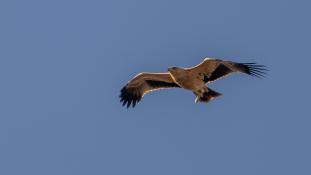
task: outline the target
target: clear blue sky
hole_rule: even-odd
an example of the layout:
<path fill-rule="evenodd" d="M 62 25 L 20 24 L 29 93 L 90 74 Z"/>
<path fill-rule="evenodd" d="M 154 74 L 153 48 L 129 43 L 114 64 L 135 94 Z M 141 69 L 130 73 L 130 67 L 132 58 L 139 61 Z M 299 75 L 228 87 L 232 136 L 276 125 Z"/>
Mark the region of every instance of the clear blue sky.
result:
<path fill-rule="evenodd" d="M 118 0 L 55 0 L 51 1 L 39 0 L 18 1 L 14 0 L 1 0 L 0 5 L 0 145 L 0 175 L 149 175 L 207 175 L 274 175 L 311 174 L 311 153 L 310 74 L 311 42 L 310 1 L 268 0 L 253 1 L 247 0 L 196 0 L 190 1 L 180 0 L 134 1 Z M 141 71 L 166 71 L 168 66 L 179 66 L 184 67 L 196 65 L 206 56 L 221 58 L 243 62 L 256 62 L 267 65 L 270 70 L 268 78 L 261 80 L 245 75 L 237 74 L 212 84 L 212 88 L 225 95 L 209 104 L 194 104 L 194 94 L 180 89 L 161 91 L 146 95 L 141 103 L 134 109 L 122 108 L 118 98 L 119 91 L 128 80 Z"/>

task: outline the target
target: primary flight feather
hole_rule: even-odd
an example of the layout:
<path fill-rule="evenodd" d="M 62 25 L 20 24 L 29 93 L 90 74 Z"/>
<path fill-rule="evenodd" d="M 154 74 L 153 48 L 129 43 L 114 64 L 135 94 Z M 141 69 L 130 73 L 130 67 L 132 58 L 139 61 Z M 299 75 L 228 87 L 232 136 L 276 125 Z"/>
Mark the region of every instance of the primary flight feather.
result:
<path fill-rule="evenodd" d="M 224 77 L 232 73 L 236 72 L 240 72 L 248 74 L 259 78 L 264 76 L 267 70 L 264 65 L 259 65 L 255 63 L 238 63 L 230 61 L 220 60 L 222 59 L 205 58 L 201 63 L 195 66 L 190 68 L 186 68 L 174 67 L 168 68 L 168 72 L 164 73 L 150 73 L 144 72 L 138 74 L 133 78 L 121 89 L 120 100 L 123 106 L 126 105 L 128 109 L 132 105 L 133 108 L 142 98 L 145 94 L 155 90 L 170 88 L 183 88 L 192 91 L 196 96 L 195 102 L 205 102 L 205 103 L 222 95 L 222 94 L 211 89 L 207 87 L 207 84 L 214 81 Z"/>

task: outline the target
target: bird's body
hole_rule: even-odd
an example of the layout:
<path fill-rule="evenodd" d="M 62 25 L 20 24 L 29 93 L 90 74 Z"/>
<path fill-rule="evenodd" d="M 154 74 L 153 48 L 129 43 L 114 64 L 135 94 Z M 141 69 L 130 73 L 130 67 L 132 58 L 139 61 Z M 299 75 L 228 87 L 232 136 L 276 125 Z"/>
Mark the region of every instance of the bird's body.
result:
<path fill-rule="evenodd" d="M 230 74 L 234 72 L 242 72 L 253 76 L 260 77 L 265 73 L 266 69 L 262 65 L 258 65 L 254 63 L 237 63 L 229 61 L 225 61 L 218 59 L 205 58 L 203 62 L 198 65 L 194 67 L 188 68 L 184 68 L 174 67 L 168 68 L 168 72 L 164 73 L 140 73 L 127 83 L 127 85 L 122 88 L 120 97 L 122 102 L 123 100 L 123 105 L 127 104 L 127 108 L 132 104 L 133 107 L 135 107 L 136 103 L 140 101 L 144 94 L 156 90 L 166 88 L 183 88 L 191 91 L 197 96 L 195 102 L 207 102 L 222 95 L 222 94 L 215 91 L 207 87 L 207 84 L 218 79 Z"/>
<path fill-rule="evenodd" d="M 174 68 L 169 68 L 168 70 L 174 82 L 183 88 L 192 91 L 198 97 L 203 97 L 204 95 L 204 93 L 208 93 L 209 90 L 207 86 L 204 81 L 204 75 L 202 74 L 197 74 L 194 72 L 193 71 L 182 68 L 172 67 Z M 197 98 L 196 101 L 197 103 L 199 100 L 199 98 Z"/>
<path fill-rule="evenodd" d="M 193 90 L 193 91 L 197 90 L 200 86 L 204 86 L 205 84 L 199 77 L 194 75 L 189 71 L 185 69 L 181 68 L 173 67 L 175 68 L 169 68 L 168 70 L 170 75 L 175 83 L 179 85 L 181 87 L 188 90 Z"/>

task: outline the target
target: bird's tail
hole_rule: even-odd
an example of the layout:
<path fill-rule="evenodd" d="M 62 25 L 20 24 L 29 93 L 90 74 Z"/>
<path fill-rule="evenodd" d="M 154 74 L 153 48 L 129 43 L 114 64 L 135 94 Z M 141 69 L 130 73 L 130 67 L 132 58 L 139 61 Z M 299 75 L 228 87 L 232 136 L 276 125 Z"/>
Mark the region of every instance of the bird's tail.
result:
<path fill-rule="evenodd" d="M 209 90 L 205 92 L 204 91 L 203 95 L 199 96 L 196 97 L 195 101 L 196 103 L 201 102 L 207 103 L 208 102 L 211 100 L 212 100 L 222 95 L 222 94 L 213 90 L 209 88 L 206 88 Z"/>

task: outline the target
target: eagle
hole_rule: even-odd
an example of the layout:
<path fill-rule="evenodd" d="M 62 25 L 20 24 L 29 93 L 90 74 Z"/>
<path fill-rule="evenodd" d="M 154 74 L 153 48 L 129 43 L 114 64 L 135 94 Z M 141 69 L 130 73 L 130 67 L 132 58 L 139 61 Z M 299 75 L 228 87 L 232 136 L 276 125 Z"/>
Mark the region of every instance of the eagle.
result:
<path fill-rule="evenodd" d="M 120 96 L 120 101 L 122 105 L 128 108 L 132 105 L 133 109 L 139 101 L 140 102 L 143 96 L 148 93 L 156 90 L 172 88 L 181 88 L 192 91 L 196 96 L 195 101 L 196 103 L 201 102 L 206 103 L 216 98 L 221 96 L 222 94 L 211 89 L 207 85 L 210 83 L 220 79 L 235 72 L 241 72 L 258 78 L 265 77 L 267 71 L 266 66 L 255 63 L 239 63 L 220 59 L 210 58 L 205 58 L 201 63 L 193 67 L 188 68 L 176 67 L 169 67 L 168 72 L 160 73 L 155 73 L 143 72 L 138 74 L 129 81 L 121 90 Z"/>

